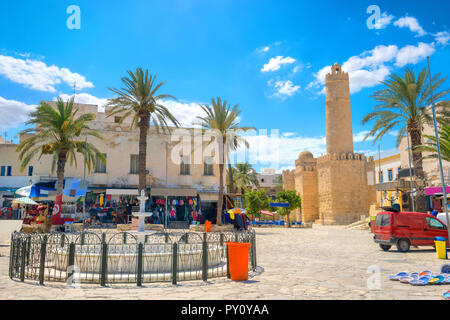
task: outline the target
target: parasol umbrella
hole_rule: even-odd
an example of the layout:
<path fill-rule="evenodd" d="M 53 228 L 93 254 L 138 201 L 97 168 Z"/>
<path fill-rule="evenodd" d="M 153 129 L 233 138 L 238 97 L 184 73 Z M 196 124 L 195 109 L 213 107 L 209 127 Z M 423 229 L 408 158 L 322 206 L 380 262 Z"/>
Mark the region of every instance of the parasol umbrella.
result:
<path fill-rule="evenodd" d="M 23 197 L 21 198 L 17 198 L 12 201 L 13 203 L 22 204 L 34 205 L 38 205 L 38 203 L 31 199 L 27 197 Z"/>
<path fill-rule="evenodd" d="M 234 219 L 234 215 L 237 214 L 243 213 L 247 213 L 247 211 L 243 209 L 239 208 L 235 208 L 231 209 L 227 212 L 230 214 L 230 217 L 233 221 Z"/>
<path fill-rule="evenodd" d="M 273 221 L 274 218 L 274 215 L 278 213 L 276 212 L 271 212 L 267 210 L 261 210 L 259 213 L 262 215 L 271 216 Z"/>

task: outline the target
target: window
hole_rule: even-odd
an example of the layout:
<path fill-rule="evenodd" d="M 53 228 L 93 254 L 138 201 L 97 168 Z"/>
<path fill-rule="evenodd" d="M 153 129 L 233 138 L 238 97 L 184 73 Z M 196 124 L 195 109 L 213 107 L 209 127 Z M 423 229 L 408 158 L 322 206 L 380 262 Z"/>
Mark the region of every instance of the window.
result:
<path fill-rule="evenodd" d="M 207 176 L 212 176 L 214 175 L 213 166 L 213 158 L 210 156 L 205 156 L 204 159 L 204 175 Z"/>
<path fill-rule="evenodd" d="M 390 226 L 391 221 L 390 217 L 392 217 L 388 214 L 383 214 L 381 215 L 377 215 L 375 222 L 375 226 Z"/>
<path fill-rule="evenodd" d="M 430 217 L 426 217 L 427 224 L 430 228 L 437 229 L 445 230 L 446 228 L 443 224 L 436 219 Z"/>
<path fill-rule="evenodd" d="M 182 156 L 181 159 L 180 171 L 180 175 L 190 175 L 190 157 L 188 156 Z"/>
<path fill-rule="evenodd" d="M 130 174 L 137 174 L 139 169 L 138 155 L 134 154 L 131 154 L 130 157 Z"/>
<path fill-rule="evenodd" d="M 33 166 L 29 166 L 28 169 L 28 176 L 32 176 L 33 174 Z"/>
<path fill-rule="evenodd" d="M 388 172 L 388 180 L 391 181 L 393 180 L 393 169 L 389 169 Z"/>
<path fill-rule="evenodd" d="M 12 166 L 7 166 L 7 176 L 11 176 L 12 174 Z"/>
<path fill-rule="evenodd" d="M 103 155 L 105 158 L 105 162 L 104 164 L 101 158 L 97 157 L 96 162 L 96 167 L 95 172 L 98 173 L 106 173 L 106 154 L 103 154 Z"/>
<path fill-rule="evenodd" d="M 119 123 L 121 121 L 122 117 L 118 116 L 115 116 L 114 121 L 115 123 Z"/>
<path fill-rule="evenodd" d="M 381 171 L 379 171 L 379 183 L 383 183 L 383 172 Z"/>
<path fill-rule="evenodd" d="M 5 166 L 1 166 L 0 171 L 0 176 L 5 176 Z"/>

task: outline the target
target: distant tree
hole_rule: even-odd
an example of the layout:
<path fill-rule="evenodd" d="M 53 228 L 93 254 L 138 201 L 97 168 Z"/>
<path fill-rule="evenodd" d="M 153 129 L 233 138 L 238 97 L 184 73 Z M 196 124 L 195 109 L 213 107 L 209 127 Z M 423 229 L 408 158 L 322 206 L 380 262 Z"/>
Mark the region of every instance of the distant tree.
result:
<path fill-rule="evenodd" d="M 268 195 L 267 194 L 265 189 L 259 189 L 261 190 L 256 190 L 250 191 L 245 194 L 246 204 L 245 211 L 246 209 L 248 213 L 253 215 L 253 216 L 257 214 L 262 210 L 268 209 L 270 204 L 270 199 Z"/>
<path fill-rule="evenodd" d="M 301 204 L 302 204 L 300 195 L 294 190 L 282 190 L 277 193 L 277 197 L 276 201 L 279 203 L 289 203 L 289 207 L 282 207 L 278 208 L 277 212 L 282 216 L 286 216 L 287 226 L 290 227 L 290 218 L 289 216 L 292 211 L 298 208 L 301 208 Z"/>
<path fill-rule="evenodd" d="M 256 170 L 247 162 L 239 163 L 235 164 L 234 178 L 236 189 L 242 193 L 247 192 L 251 186 L 259 187 L 259 182 L 257 176 Z"/>

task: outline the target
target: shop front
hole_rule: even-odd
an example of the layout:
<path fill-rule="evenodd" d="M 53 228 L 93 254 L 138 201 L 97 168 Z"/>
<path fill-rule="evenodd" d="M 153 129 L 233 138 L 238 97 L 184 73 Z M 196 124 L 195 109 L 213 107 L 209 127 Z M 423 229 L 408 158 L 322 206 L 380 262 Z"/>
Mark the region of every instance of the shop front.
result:
<path fill-rule="evenodd" d="M 193 220 L 197 220 L 198 206 L 197 190 L 193 188 L 163 188 L 153 187 L 150 191 L 150 197 L 149 208 L 154 214 L 153 216 L 157 223 L 163 224 L 165 223 L 164 214 L 166 207 L 168 212 L 167 221 L 187 221 L 191 224 Z"/>
<path fill-rule="evenodd" d="M 443 212 L 444 210 L 443 192 L 442 187 L 427 187 L 429 188 L 425 188 L 425 192 L 427 200 L 427 211 L 431 211 L 435 210 L 439 212 Z M 447 199 L 449 200 L 450 194 L 450 186 L 446 186 Z M 450 205 L 449 208 L 450 210 Z"/>

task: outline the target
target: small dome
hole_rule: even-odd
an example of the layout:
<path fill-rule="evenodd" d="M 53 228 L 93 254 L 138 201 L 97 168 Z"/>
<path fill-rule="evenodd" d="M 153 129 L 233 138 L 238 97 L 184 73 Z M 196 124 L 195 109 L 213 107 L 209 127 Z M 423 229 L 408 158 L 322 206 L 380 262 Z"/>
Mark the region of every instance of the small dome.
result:
<path fill-rule="evenodd" d="M 314 158 L 312 153 L 308 151 L 304 151 L 300 153 L 298 159 L 301 160 L 305 160 L 312 159 Z"/>

